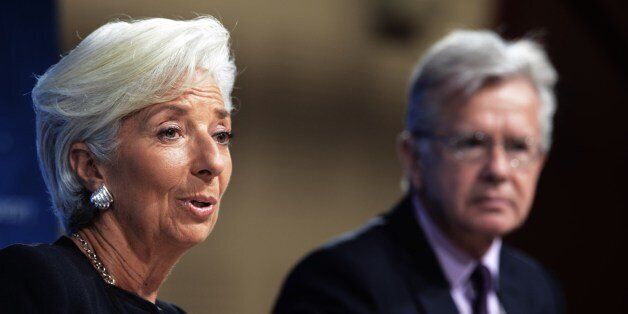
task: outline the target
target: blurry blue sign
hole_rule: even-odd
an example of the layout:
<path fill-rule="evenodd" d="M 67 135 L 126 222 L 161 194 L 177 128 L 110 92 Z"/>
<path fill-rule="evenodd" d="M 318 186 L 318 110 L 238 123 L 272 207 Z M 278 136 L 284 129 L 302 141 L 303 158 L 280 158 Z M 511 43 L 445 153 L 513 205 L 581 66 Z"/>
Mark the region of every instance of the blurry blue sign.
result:
<path fill-rule="evenodd" d="M 59 226 L 56 218 L 50 209 L 50 203 L 39 170 L 36 156 L 35 141 L 34 115 L 30 98 L 30 91 L 35 83 L 35 75 L 43 73 L 47 68 L 58 60 L 55 7 L 52 0 L 41 1 L 4 1 L 0 13 L 0 99 L 0 248 L 15 243 L 51 242 L 59 235 Z"/>

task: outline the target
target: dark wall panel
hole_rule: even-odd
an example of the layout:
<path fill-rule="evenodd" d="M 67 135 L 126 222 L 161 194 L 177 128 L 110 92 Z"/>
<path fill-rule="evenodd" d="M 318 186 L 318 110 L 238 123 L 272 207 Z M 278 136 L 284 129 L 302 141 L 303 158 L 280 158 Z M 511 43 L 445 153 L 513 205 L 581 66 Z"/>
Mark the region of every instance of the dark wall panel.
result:
<path fill-rule="evenodd" d="M 511 1 L 502 0 L 500 4 L 497 26 L 508 37 L 518 37 L 532 33 L 540 36 L 559 72 L 558 95 L 559 106 L 555 124 L 555 143 L 539 186 L 539 192 L 531 219 L 522 231 L 512 236 L 510 240 L 551 267 L 564 284 L 570 313 L 619 313 L 628 308 L 628 297 L 625 245 L 628 234 L 626 188 L 623 176 L 627 175 L 628 147 L 627 117 L 624 113 L 628 100 L 628 11 L 623 1 L 594 0 L 584 1 L 577 0 Z"/>

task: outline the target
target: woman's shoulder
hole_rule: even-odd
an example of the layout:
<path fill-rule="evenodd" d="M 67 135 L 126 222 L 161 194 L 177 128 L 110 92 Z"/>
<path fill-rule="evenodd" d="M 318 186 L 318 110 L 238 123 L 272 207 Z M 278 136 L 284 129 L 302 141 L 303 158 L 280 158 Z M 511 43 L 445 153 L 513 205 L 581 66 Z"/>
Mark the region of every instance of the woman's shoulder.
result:
<path fill-rule="evenodd" d="M 59 309 L 65 307 L 68 300 L 78 297 L 85 293 L 86 283 L 84 277 L 85 267 L 84 263 L 90 261 L 81 261 L 80 253 L 69 238 L 63 236 L 53 244 L 26 245 L 20 244 L 10 246 L 0 250 L 0 312 L 7 309 L 13 309 L 19 313 L 23 312 L 36 311 L 52 307 Z"/>
<path fill-rule="evenodd" d="M 40 244 L 32 245 L 18 244 L 12 245 L 0 250 L 0 272 L 9 277 L 2 277 L 3 281 L 12 277 L 31 277 L 35 274 L 56 277 L 59 275 L 67 275 L 68 271 L 76 270 L 77 264 L 80 260 L 80 255 L 77 254 L 77 250 L 70 239 L 66 237 L 62 237 L 52 244 Z"/>

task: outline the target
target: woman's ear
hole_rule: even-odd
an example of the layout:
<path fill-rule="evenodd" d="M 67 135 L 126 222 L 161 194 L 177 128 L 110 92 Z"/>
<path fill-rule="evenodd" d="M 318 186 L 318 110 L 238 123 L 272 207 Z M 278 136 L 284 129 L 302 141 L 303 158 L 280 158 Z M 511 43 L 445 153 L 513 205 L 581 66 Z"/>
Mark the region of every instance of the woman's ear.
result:
<path fill-rule="evenodd" d="M 71 145 L 69 156 L 70 160 L 70 165 L 81 181 L 82 184 L 89 190 L 93 192 L 97 189 L 104 183 L 104 179 L 97 163 L 97 161 L 90 150 L 84 142 L 76 142 Z"/>
<path fill-rule="evenodd" d="M 408 178 L 414 189 L 417 189 L 421 187 L 421 165 L 420 156 L 416 148 L 416 143 L 411 133 L 407 131 L 404 131 L 397 136 L 397 152 L 400 160 L 405 172 L 405 174 Z"/>

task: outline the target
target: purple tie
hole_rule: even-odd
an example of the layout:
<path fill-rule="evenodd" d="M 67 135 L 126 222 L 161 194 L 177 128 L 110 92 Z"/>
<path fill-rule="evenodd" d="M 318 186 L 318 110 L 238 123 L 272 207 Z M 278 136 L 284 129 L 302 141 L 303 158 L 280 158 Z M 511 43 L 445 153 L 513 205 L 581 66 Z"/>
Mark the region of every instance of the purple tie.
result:
<path fill-rule="evenodd" d="M 488 314 L 488 307 L 487 300 L 488 294 L 492 288 L 492 280 L 490 272 L 488 268 L 482 264 L 478 264 L 478 265 L 473 272 L 470 277 L 471 283 L 475 292 L 475 297 L 472 301 L 473 314 Z"/>

